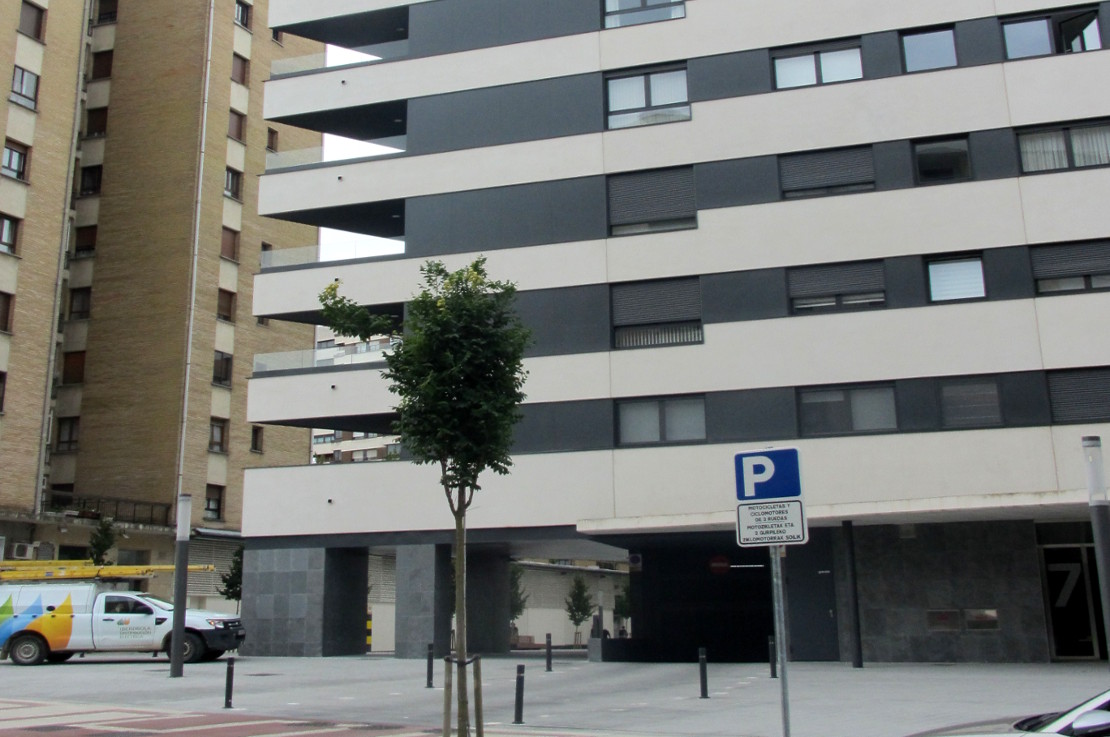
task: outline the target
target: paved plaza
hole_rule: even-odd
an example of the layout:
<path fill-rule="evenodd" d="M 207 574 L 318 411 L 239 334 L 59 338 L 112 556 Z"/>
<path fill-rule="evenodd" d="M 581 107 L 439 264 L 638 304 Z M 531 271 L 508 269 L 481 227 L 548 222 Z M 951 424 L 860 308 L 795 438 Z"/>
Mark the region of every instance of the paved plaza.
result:
<path fill-rule="evenodd" d="M 216 736 L 345 734 L 402 736 L 435 734 L 442 724 L 443 664 L 437 663 L 433 689 L 426 688 L 426 663 L 380 655 L 318 659 L 246 657 L 235 660 L 233 710 L 224 709 L 226 661 L 187 666 L 183 679 L 170 679 L 166 658 L 95 655 L 56 665 L 29 667 L 0 663 L 0 735 L 69 734 L 203 734 Z M 779 681 L 770 679 L 767 664 L 709 664 L 709 699 L 700 699 L 697 664 L 590 663 L 580 658 L 558 657 L 549 674 L 542 658 L 531 654 L 483 659 L 484 718 L 487 735 L 660 737 L 774 737 L 783 733 Z M 791 663 L 788 670 L 792 736 L 895 737 L 942 725 L 1064 708 L 1110 686 L 1110 670 L 1105 663 L 1014 665 L 875 664 L 857 670 L 840 663 Z M 525 664 L 524 725 L 512 725 L 517 664 Z"/>

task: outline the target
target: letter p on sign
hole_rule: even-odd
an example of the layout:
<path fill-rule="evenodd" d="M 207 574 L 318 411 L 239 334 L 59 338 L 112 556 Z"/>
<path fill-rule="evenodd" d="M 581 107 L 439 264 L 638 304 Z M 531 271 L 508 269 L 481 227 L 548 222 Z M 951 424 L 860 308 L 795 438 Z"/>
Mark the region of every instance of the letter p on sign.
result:
<path fill-rule="evenodd" d="M 775 472 L 774 462 L 768 457 L 764 455 L 741 456 L 743 493 L 743 498 L 754 498 L 756 494 L 756 485 L 767 481 L 772 478 Z"/>

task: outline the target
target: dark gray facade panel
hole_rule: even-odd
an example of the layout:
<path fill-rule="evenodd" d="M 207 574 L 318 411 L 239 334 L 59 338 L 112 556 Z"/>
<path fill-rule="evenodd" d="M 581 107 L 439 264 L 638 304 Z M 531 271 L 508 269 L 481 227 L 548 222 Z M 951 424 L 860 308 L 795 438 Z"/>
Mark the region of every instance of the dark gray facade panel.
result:
<path fill-rule="evenodd" d="M 1002 36 L 1000 25 L 996 18 L 982 18 L 955 23 L 955 32 L 958 64 L 963 67 L 997 63 L 1004 61 L 1004 54 Z"/>
<path fill-rule="evenodd" d="M 606 186 L 604 177 L 589 177 L 411 198 L 406 201 L 406 257 L 425 258 L 446 254 L 599 239 L 607 237 Z"/>
<path fill-rule="evenodd" d="M 442 657 L 450 653 L 450 634 L 454 603 L 452 580 L 451 546 L 443 544 L 415 544 L 411 541 L 397 546 L 396 568 L 395 657 L 414 659 L 426 657 L 428 643 L 433 644 L 434 657 Z"/>
<path fill-rule="evenodd" d="M 904 256 L 885 259 L 886 303 L 888 308 L 920 307 L 928 304 L 928 298 L 925 271 L 921 256 Z"/>
<path fill-rule="evenodd" d="M 794 388 L 771 388 L 765 389 L 711 393 L 706 395 L 705 410 L 707 440 L 712 443 L 760 441 L 798 438 L 798 432 L 795 393 Z M 744 360 L 743 356 L 737 356 L 737 362 Z"/>
<path fill-rule="evenodd" d="M 765 203 L 780 200 L 778 164 L 775 155 L 750 158 L 702 163 L 694 166 L 698 209 L 707 209 Z"/>
<path fill-rule="evenodd" d="M 691 59 L 687 63 L 688 93 L 691 102 L 695 102 L 766 93 L 772 91 L 770 54 L 767 48 L 749 51 Z"/>
<path fill-rule="evenodd" d="M 1098 16 L 1100 31 L 1102 48 L 1110 48 L 1110 2 L 1103 2 L 1099 4 L 1099 16 Z"/>
<path fill-rule="evenodd" d="M 325 552 L 323 611 L 321 655 L 326 657 L 344 655 L 360 655 L 366 652 L 366 604 L 368 593 L 368 550 L 364 548 L 327 548 Z"/>
<path fill-rule="evenodd" d="M 599 399 L 566 402 L 527 404 L 522 406 L 522 418 L 514 430 L 513 453 L 567 452 L 612 449 L 615 445 L 613 401 Z"/>
<path fill-rule="evenodd" d="M 940 411 L 936 381 L 931 378 L 899 380 L 895 382 L 895 398 L 898 426 L 900 432 L 920 432 L 937 430 L 940 426 Z"/>
<path fill-rule="evenodd" d="M 424 2 L 409 6 L 409 56 L 427 56 L 471 49 L 493 47 L 534 40 L 579 34 L 600 30 L 601 24 L 600 8 L 596 0 L 480 0 L 440 0 L 436 2 Z"/>
<path fill-rule="evenodd" d="M 903 67 L 900 38 L 897 32 L 891 31 L 864 35 L 861 39 L 861 54 L 864 79 L 877 79 L 902 75 Z"/>
<path fill-rule="evenodd" d="M 1024 246 L 987 249 L 983 253 L 983 270 L 989 299 L 1022 299 L 1035 297 L 1034 282 L 1028 248 Z"/>
<path fill-rule="evenodd" d="M 517 294 L 516 310 L 522 321 L 532 332 L 532 341 L 525 351 L 527 356 L 561 355 L 608 351 L 611 346 L 611 334 L 609 308 L 609 290 L 607 285 L 601 284 L 545 290 L 524 291 Z"/>
<path fill-rule="evenodd" d="M 1045 426 L 1051 424 L 1051 411 L 1046 380 L 1043 372 L 1020 372 L 1000 375 L 999 380 L 1000 401 L 1004 423 L 1008 426 Z"/>
<path fill-rule="evenodd" d="M 790 314 L 785 268 L 757 270 L 706 275 L 701 278 L 702 296 L 702 319 L 705 324 L 786 317 Z M 738 238 L 737 248 L 743 248 L 743 242 Z"/>
<path fill-rule="evenodd" d="M 977 180 L 986 180 L 1017 177 L 1020 173 L 1020 165 L 1016 137 L 1011 129 L 994 129 L 969 133 L 969 145 L 973 178 Z"/>
<path fill-rule="evenodd" d="M 899 141 L 876 143 L 872 148 L 874 158 L 875 180 L 875 190 L 889 190 L 913 187 L 915 183 L 914 167 L 911 142 Z"/>
<path fill-rule="evenodd" d="M 407 155 L 416 155 L 599 132 L 605 128 L 602 106 L 603 83 L 601 74 L 587 74 L 411 99 L 408 104 Z"/>

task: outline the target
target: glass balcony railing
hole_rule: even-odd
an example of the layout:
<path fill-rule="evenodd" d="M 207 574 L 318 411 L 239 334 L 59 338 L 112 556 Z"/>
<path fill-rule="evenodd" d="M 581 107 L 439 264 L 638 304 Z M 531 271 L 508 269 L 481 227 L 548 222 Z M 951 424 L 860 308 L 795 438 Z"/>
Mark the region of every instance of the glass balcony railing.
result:
<path fill-rule="evenodd" d="M 351 49 L 330 46 L 327 51 L 308 55 L 274 60 L 271 65 L 271 79 L 289 75 L 312 73 L 338 67 L 378 63 L 384 61 L 391 61 L 407 57 L 409 53 L 409 44 L 407 39 Z"/>
<path fill-rule="evenodd" d="M 306 350 L 254 355 L 253 374 L 258 375 L 273 372 L 295 370 L 304 370 L 384 361 L 384 355 L 392 343 L 383 340 L 347 345 L 342 345 Z"/>
<path fill-rule="evenodd" d="M 116 522 L 121 522 L 167 526 L 172 524 L 171 505 L 167 503 L 150 502 L 137 500 L 78 496 L 67 492 L 52 491 L 49 496 L 48 511 L 90 519 L 110 518 Z"/>
<path fill-rule="evenodd" d="M 361 160 L 401 154 L 407 150 L 407 136 L 402 135 L 365 141 L 326 136 L 324 146 L 266 153 L 266 173 L 271 173 L 285 169 L 316 164 Z"/>
<path fill-rule="evenodd" d="M 262 270 L 273 268 L 346 260 L 393 256 L 403 254 L 405 250 L 405 241 L 399 240 L 367 236 L 362 239 L 267 251 L 262 252 L 260 266 Z"/>

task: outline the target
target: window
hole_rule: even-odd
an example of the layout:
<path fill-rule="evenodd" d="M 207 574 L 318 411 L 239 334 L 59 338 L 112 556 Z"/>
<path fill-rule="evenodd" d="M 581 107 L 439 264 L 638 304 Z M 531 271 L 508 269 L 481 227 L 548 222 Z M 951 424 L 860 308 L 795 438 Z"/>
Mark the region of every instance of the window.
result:
<path fill-rule="evenodd" d="M 320 435 L 313 435 L 312 442 L 313 444 L 328 443 L 334 442 L 337 438 L 334 432 L 326 434 Z"/>
<path fill-rule="evenodd" d="M 81 168 L 80 195 L 84 196 L 100 194 L 102 185 L 102 177 L 103 169 L 102 165 L 86 166 Z"/>
<path fill-rule="evenodd" d="M 6 384 L 6 372 L 0 372 L 0 413 L 2 413 L 4 409 L 4 404 Z"/>
<path fill-rule="evenodd" d="M 241 199 L 242 177 L 242 173 L 229 167 L 226 169 L 224 195 L 236 199 Z"/>
<path fill-rule="evenodd" d="M 944 29 L 903 34 L 902 39 L 903 52 L 906 72 L 915 72 L 956 66 L 957 62 L 954 33 L 953 29 Z"/>
<path fill-rule="evenodd" d="M 43 40 L 43 32 L 45 12 L 43 9 L 25 0 L 22 1 L 18 31 L 26 35 L 39 40 Z"/>
<path fill-rule="evenodd" d="M 95 251 L 97 239 L 97 225 L 80 226 L 75 229 L 75 249 L 76 255 L 83 256 L 91 255 Z"/>
<path fill-rule="evenodd" d="M 688 102 L 686 70 L 673 68 L 631 74 L 623 73 L 608 76 L 606 81 L 607 97 L 607 128 L 612 129 L 689 120 L 691 116 L 691 109 Z"/>
<path fill-rule="evenodd" d="M 930 300 L 936 302 L 971 299 L 980 299 L 985 297 L 985 285 L 982 266 L 982 259 L 978 257 L 933 261 L 928 264 L 928 272 Z"/>
<path fill-rule="evenodd" d="M 693 167 L 683 167 L 674 169 L 656 170 L 609 176 L 607 183 L 610 231 L 613 236 L 690 228 L 696 227 L 696 202 Z"/>
<path fill-rule="evenodd" d="M 238 257 L 240 234 L 239 232 L 223 226 L 221 241 L 221 256 L 230 260 L 237 261 Z"/>
<path fill-rule="evenodd" d="M 233 54 L 233 58 L 231 74 L 231 80 L 240 84 L 247 85 L 249 78 L 249 61 L 245 58 L 237 54 Z"/>
<path fill-rule="evenodd" d="M 942 426 L 946 428 L 968 428 L 997 426 L 1002 424 L 1002 418 L 997 380 L 992 378 L 942 381 L 940 388 L 940 398 Z"/>
<path fill-rule="evenodd" d="M 971 175 L 968 142 L 966 137 L 920 142 L 914 143 L 913 147 L 916 177 L 919 184 L 927 184 L 965 180 L 970 179 Z"/>
<path fill-rule="evenodd" d="M 88 109 L 86 115 L 86 136 L 91 137 L 97 137 L 106 135 L 107 129 L 107 119 L 108 107 Z"/>
<path fill-rule="evenodd" d="M 1055 371 L 1049 372 L 1047 376 L 1052 419 L 1054 423 L 1073 423 L 1102 422 L 1110 420 L 1110 370 L 1102 368 Z"/>
<path fill-rule="evenodd" d="M 37 100 L 38 82 L 38 75 L 20 67 L 14 67 L 10 100 L 23 106 L 35 109 Z"/>
<path fill-rule="evenodd" d="M 27 179 L 27 169 L 30 151 L 29 147 L 7 139 L 4 149 L 2 162 L 0 162 L 0 174 L 23 181 Z"/>
<path fill-rule="evenodd" d="M 885 279 L 883 263 L 878 261 L 810 266 L 790 269 L 787 273 L 788 292 L 794 314 L 805 314 L 882 307 L 885 303 Z"/>
<path fill-rule="evenodd" d="M 1054 54 L 1075 53 L 1102 48 L 1097 8 L 1067 10 L 1040 17 L 1021 19 L 1002 23 L 1007 59 L 1015 59 Z"/>
<path fill-rule="evenodd" d="M 271 30 L 271 37 L 274 42 L 281 43 L 283 42 L 284 35 L 282 30 L 280 30 L 275 28 Z"/>
<path fill-rule="evenodd" d="M 897 429 L 894 388 L 889 386 L 806 389 L 799 391 L 800 431 L 803 436 L 813 436 L 890 431 Z"/>
<path fill-rule="evenodd" d="M 236 293 L 219 288 L 216 314 L 219 319 L 234 322 L 235 318 L 236 304 Z"/>
<path fill-rule="evenodd" d="M 57 441 L 54 449 L 59 452 L 65 452 L 76 451 L 78 447 L 79 417 L 59 417 L 57 423 Z"/>
<path fill-rule="evenodd" d="M 9 216 L 0 214 L 0 252 L 11 254 L 15 254 L 16 250 L 16 245 L 19 227 L 19 221 Z"/>
<path fill-rule="evenodd" d="M 86 351 L 75 351 L 71 352 L 66 352 L 63 357 L 63 367 L 62 384 L 79 384 L 84 382 L 85 364 Z"/>
<path fill-rule="evenodd" d="M 614 347 L 620 349 L 700 343 L 703 338 L 700 281 L 696 278 L 613 285 L 611 289 L 612 318 L 614 333 Z"/>
<path fill-rule="evenodd" d="M 251 451 L 259 453 L 263 452 L 264 431 L 264 427 L 259 425 L 252 425 L 251 432 Z"/>
<path fill-rule="evenodd" d="M 69 319 L 89 319 L 91 310 L 91 287 L 82 287 L 70 289 L 70 304 Z"/>
<path fill-rule="evenodd" d="M 117 12 L 118 0 L 99 0 L 97 19 L 97 23 L 114 23 L 117 18 Z"/>
<path fill-rule="evenodd" d="M 250 30 L 251 24 L 251 5 L 241 0 L 236 0 L 234 15 L 235 22 L 239 25 Z"/>
<path fill-rule="evenodd" d="M 335 339 L 326 339 L 324 340 L 318 340 L 316 343 L 316 349 L 326 349 L 336 347 Z"/>
<path fill-rule="evenodd" d="M 13 315 L 14 295 L 4 292 L 0 292 L 0 332 L 6 332 L 10 333 L 12 329 Z"/>
<path fill-rule="evenodd" d="M 1050 293 L 1106 289 L 1110 288 L 1110 242 L 1069 244 L 1031 248 L 1031 257 L 1033 273 L 1038 293 Z"/>
<path fill-rule="evenodd" d="M 783 195 L 787 199 L 873 190 L 875 186 L 875 177 L 872 150 L 870 146 L 786 155 L 779 157 L 780 178 Z"/>
<path fill-rule="evenodd" d="M 227 452 L 228 442 L 228 434 L 229 420 L 225 418 L 210 417 L 210 434 L 208 450 L 215 452 Z"/>
<path fill-rule="evenodd" d="M 619 402 L 618 407 L 619 441 L 620 445 L 631 445 L 653 443 L 698 441 L 706 439 L 704 397 L 679 397 L 653 400 Z"/>
<path fill-rule="evenodd" d="M 205 500 L 204 519 L 209 520 L 220 520 L 223 516 L 223 507 L 225 490 L 224 486 L 212 484 L 207 484 L 206 489 Z"/>
<path fill-rule="evenodd" d="M 812 51 L 794 50 L 785 50 L 774 53 L 774 66 L 775 88 L 782 89 L 801 87 L 862 79 L 863 75 L 860 45 L 857 40 L 845 45 Z"/>
<path fill-rule="evenodd" d="M 604 20 L 605 28 L 612 28 L 664 20 L 685 18 L 685 7 L 684 0 L 604 0 Z"/>
<path fill-rule="evenodd" d="M 266 149 L 271 152 L 275 152 L 278 151 L 278 143 L 279 135 L 277 130 L 272 128 L 267 128 L 267 140 Z"/>
<path fill-rule="evenodd" d="M 110 78 L 112 74 L 113 59 L 114 53 L 111 49 L 106 51 L 94 52 L 92 58 L 90 80 L 96 80 Z"/>
<path fill-rule="evenodd" d="M 229 117 L 228 136 L 233 139 L 241 142 L 245 140 L 246 128 L 246 116 L 234 110 L 229 110 Z"/>
<path fill-rule="evenodd" d="M 213 374 L 212 383 L 223 386 L 231 386 L 232 382 L 232 374 L 233 358 L 232 354 L 216 350 L 214 354 Z"/>
<path fill-rule="evenodd" d="M 1089 124 L 1023 132 L 1017 134 L 1023 173 L 1091 167 L 1110 164 L 1110 123 Z"/>

